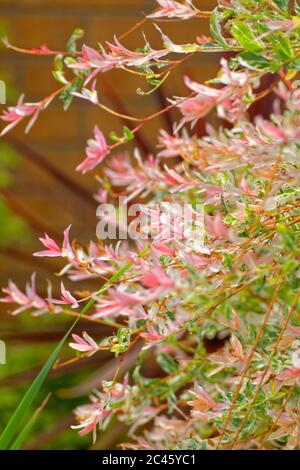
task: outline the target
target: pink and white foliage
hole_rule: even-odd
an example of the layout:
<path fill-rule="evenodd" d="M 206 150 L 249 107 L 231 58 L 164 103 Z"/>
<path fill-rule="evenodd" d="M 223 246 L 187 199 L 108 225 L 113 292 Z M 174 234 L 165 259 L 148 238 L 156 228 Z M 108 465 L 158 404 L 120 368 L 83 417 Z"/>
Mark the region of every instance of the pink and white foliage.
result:
<path fill-rule="evenodd" d="M 9 281 L 8 287 L 1 289 L 5 295 L 5 297 L 0 298 L 0 302 L 5 303 L 12 303 L 20 306 L 11 313 L 16 316 L 24 311 L 33 310 L 35 315 L 40 315 L 48 312 L 53 310 L 51 304 L 38 295 L 36 291 L 35 276 L 35 272 L 31 278 L 31 283 L 27 283 L 24 293 L 19 289 L 13 281 Z"/>
<path fill-rule="evenodd" d="M 38 294 L 36 290 L 36 275 L 34 272 L 31 278 L 31 283 L 28 283 L 25 288 L 25 292 L 23 292 L 18 288 L 14 282 L 10 281 L 7 288 L 3 288 L 2 290 L 5 295 L 5 297 L 0 298 L 0 302 L 5 303 L 14 303 L 21 306 L 12 312 L 13 316 L 26 311 L 32 311 L 35 316 L 47 313 L 61 313 L 64 305 L 75 309 L 79 307 L 78 302 L 66 288 L 61 281 L 61 299 L 55 299 L 51 297 L 52 293 L 51 284 L 48 288 L 48 297 L 45 299 Z"/>
<path fill-rule="evenodd" d="M 132 161 L 129 155 L 125 153 L 112 156 L 105 169 L 104 167 L 104 172 L 110 180 L 113 186 L 120 187 L 126 192 L 128 202 L 137 197 L 138 196 L 145 198 L 151 193 L 163 187 L 165 182 L 164 177 L 159 165 L 160 161 L 159 157 L 155 158 L 151 154 L 143 161 L 137 149 L 134 153 L 134 158 L 135 162 Z"/>
<path fill-rule="evenodd" d="M 61 258 L 65 263 L 59 274 L 73 282 L 86 281 L 86 289 L 69 291 L 61 281 L 61 293 L 53 297 L 50 286 L 45 300 L 37 291 L 34 275 L 23 292 L 10 280 L 0 302 L 16 305 L 12 313 L 17 314 L 29 310 L 34 314 L 66 312 L 74 316 L 80 303 L 89 300 L 91 306 L 85 313 L 85 319 L 110 328 L 114 332 L 99 342 L 87 333 L 74 334 L 70 347 L 78 353 L 78 360 L 108 350 L 130 371 L 122 383 L 118 383 L 119 367 L 112 382 L 105 382 L 92 394 L 90 403 L 76 408 L 75 415 L 81 435 L 92 433 L 95 441 L 98 429 L 104 431 L 114 415 L 127 424 L 136 443 L 127 445 L 138 449 L 243 448 L 244 442 L 251 448 L 265 447 L 290 449 L 299 446 L 299 334 L 298 301 L 300 246 L 299 213 L 299 176 L 300 120 L 296 86 L 290 81 L 299 67 L 297 47 L 299 19 L 293 12 L 284 13 L 278 2 L 262 2 L 259 13 L 252 2 L 220 0 L 211 18 L 211 38 L 196 36 L 193 44 L 176 44 L 158 27 L 163 43 L 162 49 L 153 49 L 147 40 L 142 49 L 130 50 L 117 38 L 96 48 L 84 45 L 73 53 L 62 53 L 69 74 L 74 73 L 74 79 L 39 103 L 20 102 L 4 111 L 1 118 L 7 123 L 3 135 L 28 116 L 30 125 L 55 96 L 78 97 L 136 124 L 136 128 L 124 128 L 124 137 L 112 136 L 112 145 L 96 124 L 93 138 L 88 140 L 85 158 L 75 169 L 82 173 L 92 172 L 101 164 L 100 187 L 94 198 L 101 204 L 116 203 L 116 196 L 123 195 L 128 203 L 138 202 L 139 212 L 133 219 L 140 224 L 140 238 L 106 245 L 99 239 L 83 247 L 70 239 L 70 225 L 64 232 L 62 245 L 46 234 L 40 240 L 45 248 L 34 256 Z M 230 58 L 221 58 L 218 77 L 201 84 L 201 77 L 181 77 L 190 94 L 182 98 L 169 97 L 170 104 L 152 115 L 139 118 L 124 115 L 103 105 L 97 89 L 97 75 L 118 68 L 143 76 L 153 92 L 188 56 L 203 52 L 234 52 Z M 150 152 L 145 157 L 137 147 L 131 154 L 119 150 L 149 121 L 168 112 L 180 114 L 169 131 L 161 128 Z M 209 17 L 190 1 L 157 0 L 157 8 L 148 19 L 184 19 Z M 204 205 L 204 228 L 193 224 L 183 225 L 179 209 L 186 204 L 191 215 L 195 215 L 198 204 Z M 275 100 L 265 114 L 251 118 L 252 106 L 274 91 Z M 44 46 L 31 51 L 15 50 L 38 55 L 51 55 L 55 52 Z M 205 119 L 205 136 L 197 135 L 197 122 Z M 275 81 L 264 90 L 264 78 L 271 78 Z M 142 224 L 149 217 L 150 225 Z"/>
<path fill-rule="evenodd" d="M 75 334 L 72 334 L 72 339 L 73 337 L 74 342 L 70 343 L 69 344 L 70 347 L 75 350 L 84 353 L 88 353 L 89 357 L 90 356 L 94 354 L 99 350 L 99 345 L 86 333 L 88 332 L 83 332 L 81 337 Z"/>
<path fill-rule="evenodd" d="M 27 117 L 31 118 L 26 128 L 26 132 L 28 132 L 35 122 L 41 110 L 44 106 L 43 102 L 33 103 L 24 103 L 24 95 L 21 95 L 17 105 L 8 107 L 8 110 L 4 111 L 1 117 L 2 120 L 9 123 L 1 132 L 1 136 L 3 136 L 16 126 Z"/>
<path fill-rule="evenodd" d="M 78 301 L 75 298 L 65 287 L 63 282 L 61 282 L 61 298 L 59 299 L 52 299 L 54 298 L 48 299 L 52 304 L 63 305 L 69 305 L 72 307 L 70 308 L 75 308 L 75 309 L 79 307 Z"/>
<path fill-rule="evenodd" d="M 196 8 L 193 5 L 191 0 L 186 0 L 182 3 L 174 0 L 156 0 L 159 5 L 159 9 L 155 12 L 147 16 L 152 19 L 159 18 L 176 18 L 185 20 L 194 17 L 198 13 Z"/>
<path fill-rule="evenodd" d="M 81 55 L 74 61 L 68 64 L 68 67 L 72 69 L 94 71 L 85 83 L 85 84 L 93 78 L 99 73 L 104 73 L 114 68 L 121 68 L 125 66 L 132 67 L 138 67 L 150 62 L 153 61 L 154 63 L 164 56 L 168 54 L 167 49 L 157 50 L 152 49 L 145 53 L 132 51 L 124 47 L 116 37 L 114 39 L 114 43 L 106 42 L 106 48 L 102 47 L 100 52 L 93 48 L 83 45 Z"/>
<path fill-rule="evenodd" d="M 45 233 L 45 238 L 40 238 L 40 240 L 47 250 L 42 251 L 34 253 L 34 256 L 41 257 L 65 257 L 69 259 L 73 259 L 75 257 L 74 252 L 70 244 L 69 237 L 69 233 L 72 226 L 68 226 L 64 233 L 64 238 L 62 248 L 59 247 L 56 242 L 52 239 Z"/>
<path fill-rule="evenodd" d="M 109 148 L 103 134 L 97 126 L 95 126 L 94 131 L 94 139 L 89 139 L 88 144 L 86 148 L 86 158 L 81 164 L 77 166 L 76 170 L 84 174 L 87 172 L 92 170 L 101 163 L 104 159 L 109 153 Z"/>
<path fill-rule="evenodd" d="M 217 107 L 219 117 L 233 123 L 243 116 L 250 105 L 250 99 L 252 90 L 250 78 L 249 74 L 242 72 L 233 72 L 229 69 L 228 62 L 223 58 L 221 61 L 221 68 L 220 75 L 214 82 L 224 85 L 223 88 L 215 88 L 197 83 L 193 81 L 187 76 L 184 77 L 185 84 L 195 95 L 182 102 L 179 102 L 177 106 L 181 112 L 183 116 L 176 129 L 177 131 L 188 122 L 191 122 L 192 127 L 196 124 L 198 120 L 204 117 L 212 110 Z"/>
<path fill-rule="evenodd" d="M 114 403 L 123 400 L 129 392 L 128 381 L 128 377 L 126 374 L 123 383 L 106 384 L 101 391 L 95 390 L 93 394 L 90 397 L 91 404 L 83 405 L 76 408 L 75 413 L 76 418 L 81 424 L 72 427 L 75 429 L 80 429 L 80 434 L 84 436 L 89 433 L 92 433 L 94 442 L 96 441 L 97 429 L 102 430 L 106 428 L 114 414 L 115 414 L 119 411 L 115 408 L 114 410 Z"/>

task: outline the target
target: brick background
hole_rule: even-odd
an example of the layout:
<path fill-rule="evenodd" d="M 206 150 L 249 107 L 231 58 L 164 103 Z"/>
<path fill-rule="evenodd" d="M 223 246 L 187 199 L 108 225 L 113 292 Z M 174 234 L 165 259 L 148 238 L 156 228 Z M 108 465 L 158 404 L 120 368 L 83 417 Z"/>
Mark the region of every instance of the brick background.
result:
<path fill-rule="evenodd" d="M 44 43 L 54 49 L 63 49 L 69 36 L 77 26 L 86 30 L 85 43 L 95 46 L 98 41 L 112 40 L 114 34 L 121 35 L 153 9 L 156 3 L 152 0 L 0 0 L 0 25 L 5 31 L 11 43 L 24 47 L 37 47 Z M 92 193 L 98 187 L 93 175 L 82 176 L 75 173 L 74 168 L 84 157 L 85 142 L 92 134 L 92 130 L 95 123 L 106 133 L 112 130 L 120 130 L 123 126 L 118 119 L 108 115 L 86 103 L 76 100 L 67 113 L 63 112 L 60 102 L 56 102 L 42 113 L 29 135 L 25 137 L 22 125 L 15 129 L 11 136 L 22 140 L 38 151 L 54 165 Z M 42 169 L 21 156 L 14 177 L 14 185 L 10 190 L 20 203 L 54 231 L 60 233 L 69 223 L 73 224 L 72 235 L 79 240 L 87 240 L 94 237 L 96 221 L 95 208 L 76 195 Z M 26 94 L 26 99 L 30 101 L 40 100 L 60 85 L 51 77 L 52 59 L 20 54 L 1 48 L 0 79 L 4 79 L 17 90 Z M 105 102 L 109 103 L 105 84 L 109 80 L 109 85 L 119 94 L 129 113 L 144 116 L 158 110 L 161 105 L 156 95 L 141 97 L 135 93 L 137 88 L 146 85 L 138 79 L 121 71 L 113 71 L 100 78 L 100 94 Z M 182 72 L 188 72 L 196 80 L 203 81 L 213 76 L 217 68 L 217 57 L 204 54 L 198 56 L 174 72 L 162 89 L 167 96 L 187 94 L 182 82 Z M 207 21 L 198 20 L 183 23 L 165 22 L 161 24 L 165 32 L 177 43 L 191 41 L 196 34 L 208 33 Z M 0 267 L 0 285 L 5 284 L 7 278 L 12 277 L 21 282 L 28 278 L 33 267 L 21 261 L 16 261 L 2 256 Z M 141 134 L 151 149 L 155 148 L 155 137 L 159 126 L 167 127 L 165 117 L 160 117 L 157 122 L 147 125 Z M 156 48 L 161 44 L 159 35 L 149 21 L 143 28 L 151 44 Z M 123 43 L 131 49 L 143 44 L 141 32 L 134 32 Z M 37 233 L 33 233 L 34 242 L 26 244 L 20 239 L 19 248 L 29 254 L 40 247 L 37 237 Z M 195 1 L 195 4 L 203 9 L 212 9 L 216 1 Z"/>

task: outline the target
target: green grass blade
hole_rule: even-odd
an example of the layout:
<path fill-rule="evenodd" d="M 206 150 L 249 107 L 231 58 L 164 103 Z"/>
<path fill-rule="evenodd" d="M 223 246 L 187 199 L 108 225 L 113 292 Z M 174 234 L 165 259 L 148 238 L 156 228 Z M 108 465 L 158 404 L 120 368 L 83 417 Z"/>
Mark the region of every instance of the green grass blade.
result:
<path fill-rule="evenodd" d="M 66 334 L 56 347 L 27 391 L 13 415 L 10 420 L 3 432 L 0 438 L 0 450 L 4 450 L 8 447 L 16 432 L 17 428 L 19 424 L 24 418 L 26 413 L 30 407 L 39 391 L 43 383 L 54 363 L 66 340 L 73 329 L 79 318 L 72 324 L 72 325 Z"/>
<path fill-rule="evenodd" d="M 34 414 L 29 420 L 19 434 L 16 439 L 10 447 L 9 450 L 19 450 L 29 434 L 37 418 L 38 417 Z"/>
<path fill-rule="evenodd" d="M 20 432 L 16 439 L 10 447 L 10 450 L 18 450 L 20 449 L 27 438 L 38 417 L 41 413 L 47 404 L 51 395 L 51 393 L 49 393 L 45 399 L 28 421 Z"/>
<path fill-rule="evenodd" d="M 56 360 L 66 340 L 80 319 L 82 315 L 88 311 L 97 300 L 93 297 L 85 306 L 80 313 L 80 316 L 76 319 L 60 342 L 56 347 L 27 391 L 0 437 L 0 450 L 6 450 L 11 442 L 16 432 L 18 427 L 24 418 L 29 409 L 42 386 L 49 372 Z M 121 278 L 124 273 L 132 267 L 132 263 L 127 263 L 101 287 L 97 293 L 97 296 L 103 294 L 113 283 Z"/>

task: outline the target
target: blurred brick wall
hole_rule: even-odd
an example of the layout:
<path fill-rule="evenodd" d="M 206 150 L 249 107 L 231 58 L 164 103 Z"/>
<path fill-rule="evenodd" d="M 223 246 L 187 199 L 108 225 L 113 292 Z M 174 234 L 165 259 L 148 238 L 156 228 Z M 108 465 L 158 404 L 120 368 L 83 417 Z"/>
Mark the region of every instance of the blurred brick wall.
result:
<path fill-rule="evenodd" d="M 52 49 L 63 50 L 68 38 L 76 27 L 82 27 L 86 32 L 84 42 L 95 47 L 97 42 L 112 41 L 114 34 L 121 35 L 153 9 L 157 2 L 150 0 L 0 0 L 0 20 L 11 43 L 27 48 L 37 47 L 44 43 Z M 13 131 L 12 136 L 26 142 L 61 170 L 92 192 L 98 187 L 93 175 L 82 176 L 74 172 L 75 166 L 83 159 L 86 139 L 92 136 L 92 130 L 95 123 L 106 133 L 112 130 L 120 131 L 123 124 L 118 119 L 104 113 L 90 104 L 76 99 L 67 113 L 62 110 L 61 102 L 58 100 L 42 113 L 29 135 L 24 136 L 24 129 L 21 125 Z M 76 195 L 43 170 L 22 156 L 15 172 L 15 182 L 11 190 L 15 198 L 41 221 L 60 233 L 68 224 L 73 223 L 73 235 L 79 240 L 93 238 L 96 223 L 95 208 Z M 0 76 L 20 92 L 25 92 L 27 101 L 38 101 L 60 86 L 52 76 L 52 58 L 24 55 L 1 48 Z M 146 84 L 133 76 L 121 71 L 113 71 L 100 77 L 99 84 L 100 96 L 106 104 L 111 104 L 108 97 L 107 81 L 121 99 L 130 114 L 145 116 L 159 109 L 161 103 L 156 94 L 145 97 L 136 94 L 137 87 L 147 88 Z M 182 83 L 182 72 L 190 74 L 193 79 L 203 81 L 213 76 L 217 67 L 217 57 L 209 54 L 199 54 L 172 74 L 163 87 L 164 94 L 182 96 L 187 93 Z M 164 22 L 159 25 L 177 43 L 192 41 L 196 35 L 209 34 L 207 20 L 179 22 Z M 13 265 L 9 262 L 1 264 L 1 285 L 8 276 L 27 278 L 32 268 L 24 262 L 15 260 Z M 155 150 L 157 130 L 160 126 L 167 127 L 167 121 L 162 117 L 145 127 L 141 134 L 150 149 Z M 142 29 L 153 47 L 161 47 L 161 38 L 149 21 Z M 140 30 L 127 37 L 123 43 L 131 49 L 144 44 Z M 201 9 L 213 9 L 215 1 L 194 1 Z M 20 247 L 30 254 L 32 250 L 39 248 L 39 242 L 35 241 L 32 246 L 23 246 L 20 239 Z"/>

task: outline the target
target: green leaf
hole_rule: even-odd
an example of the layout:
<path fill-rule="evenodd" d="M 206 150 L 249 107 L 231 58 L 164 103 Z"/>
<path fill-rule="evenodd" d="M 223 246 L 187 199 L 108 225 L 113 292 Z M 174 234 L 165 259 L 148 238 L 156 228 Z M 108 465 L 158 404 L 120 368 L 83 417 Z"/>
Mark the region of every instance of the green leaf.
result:
<path fill-rule="evenodd" d="M 178 363 L 169 355 L 165 353 L 159 353 L 157 357 L 157 361 L 162 370 L 168 374 L 171 374 L 177 371 L 178 369 Z"/>
<path fill-rule="evenodd" d="M 79 28 L 76 28 L 69 39 L 67 43 L 67 50 L 70 52 L 75 52 L 77 51 L 77 47 L 76 42 L 84 36 L 84 30 Z"/>
<path fill-rule="evenodd" d="M 275 54 L 279 59 L 284 61 L 292 59 L 294 56 L 293 50 L 290 42 L 289 38 L 285 36 L 280 31 L 269 36 L 269 38 L 273 46 Z"/>
<path fill-rule="evenodd" d="M 64 72 L 62 71 L 53 71 L 52 73 L 54 78 L 60 83 L 65 84 L 63 85 L 67 85 L 69 83 L 66 79 L 64 75 Z"/>
<path fill-rule="evenodd" d="M 300 69 L 300 59 L 297 59 L 293 61 L 288 65 L 288 69 L 291 70 L 295 70 L 299 71 Z"/>
<path fill-rule="evenodd" d="M 52 73 L 55 79 L 56 80 L 61 83 L 67 85 L 68 83 L 64 75 L 63 67 L 64 69 L 63 56 L 60 54 L 56 56 L 54 62 L 54 71 L 52 71 Z"/>
<path fill-rule="evenodd" d="M 118 143 L 121 142 L 126 143 L 134 139 L 134 134 L 128 127 L 124 126 L 123 129 L 123 136 L 121 137 L 118 136 L 115 131 L 110 132 L 109 137 L 110 138 L 112 142 Z"/>
<path fill-rule="evenodd" d="M 284 224 L 280 223 L 277 228 L 277 231 L 280 235 L 285 246 L 291 250 L 293 252 L 295 248 L 297 245 L 295 238 L 295 236 L 291 229 Z"/>
<path fill-rule="evenodd" d="M 131 338 L 129 329 L 124 327 L 119 329 L 118 328 L 117 335 L 112 338 L 113 343 L 110 349 L 111 352 L 114 352 L 116 357 L 120 356 L 118 355 L 122 353 L 123 353 L 129 348 L 130 344 L 130 338 Z"/>
<path fill-rule="evenodd" d="M 255 35 L 249 26 L 245 23 L 240 21 L 236 21 L 233 25 L 231 29 L 231 33 L 238 42 L 245 50 L 253 52 L 258 52 L 264 49 L 264 45 L 259 41 L 257 39 Z"/>
<path fill-rule="evenodd" d="M 63 109 L 66 111 L 69 107 L 74 99 L 73 92 L 78 90 L 82 85 L 84 81 L 84 77 L 78 77 L 74 83 L 71 83 L 71 85 L 65 88 L 59 96 L 59 98 L 64 102 Z"/>
<path fill-rule="evenodd" d="M 289 11 L 289 0 L 274 0 L 274 2 L 280 9 L 286 13 L 290 12 Z"/>
<path fill-rule="evenodd" d="M 115 131 L 111 131 L 109 134 L 109 137 L 112 142 L 117 143 L 121 141 L 121 138 L 117 135 Z"/>
<path fill-rule="evenodd" d="M 123 131 L 126 142 L 128 142 L 134 139 L 134 134 L 128 127 L 124 126 L 123 129 Z"/>
<path fill-rule="evenodd" d="M 228 45 L 225 39 L 222 34 L 222 29 L 221 22 L 222 20 L 221 15 L 218 9 L 219 8 L 215 8 L 212 13 L 212 14 L 210 18 L 210 28 L 212 36 L 216 39 L 217 43 L 225 49 L 228 49 Z"/>
<path fill-rule="evenodd" d="M 295 0 L 294 6 L 295 12 L 297 16 L 300 16 L 300 6 L 298 4 L 297 0 Z"/>
<path fill-rule="evenodd" d="M 55 56 L 54 63 L 54 67 L 55 71 L 62 71 L 63 69 L 63 56 L 60 54 L 59 54 Z"/>
<path fill-rule="evenodd" d="M 218 47 L 215 42 L 208 42 L 210 43 L 206 43 L 202 45 L 201 44 L 201 49 L 206 51 L 207 52 L 215 52 Z"/>
<path fill-rule="evenodd" d="M 253 52 L 243 52 L 238 56 L 238 60 L 240 64 L 250 69 L 255 70 L 266 70 L 271 69 L 274 65 L 273 63 L 263 56 L 255 53 Z"/>

